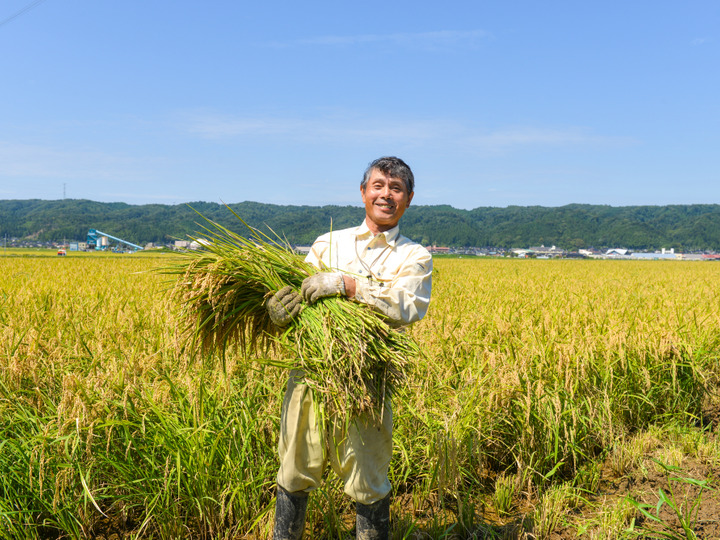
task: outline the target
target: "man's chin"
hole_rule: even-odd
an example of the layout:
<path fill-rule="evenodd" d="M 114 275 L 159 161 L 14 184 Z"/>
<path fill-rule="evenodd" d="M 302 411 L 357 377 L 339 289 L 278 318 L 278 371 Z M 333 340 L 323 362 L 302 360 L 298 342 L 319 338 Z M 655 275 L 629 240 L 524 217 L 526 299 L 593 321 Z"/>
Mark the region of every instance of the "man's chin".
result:
<path fill-rule="evenodd" d="M 378 219 L 389 220 L 391 221 L 397 217 L 397 213 L 395 209 L 391 209 L 393 210 L 385 211 L 380 211 L 376 212 L 376 215 Z"/>
<path fill-rule="evenodd" d="M 375 220 L 374 221 L 379 224 L 382 225 L 390 225 L 395 224 L 397 220 L 392 216 L 377 216 Z"/>

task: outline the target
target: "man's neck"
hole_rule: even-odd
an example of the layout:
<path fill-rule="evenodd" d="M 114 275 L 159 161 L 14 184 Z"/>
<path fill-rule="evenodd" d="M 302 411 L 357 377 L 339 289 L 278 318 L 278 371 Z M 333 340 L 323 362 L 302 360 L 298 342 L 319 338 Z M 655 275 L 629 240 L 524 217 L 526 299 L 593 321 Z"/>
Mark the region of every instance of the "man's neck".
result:
<path fill-rule="evenodd" d="M 380 225 L 373 223 L 366 219 L 365 223 L 367 227 L 373 235 L 373 236 L 377 236 L 378 234 L 386 232 L 394 228 L 398 225 L 397 223 L 392 225 Z"/>

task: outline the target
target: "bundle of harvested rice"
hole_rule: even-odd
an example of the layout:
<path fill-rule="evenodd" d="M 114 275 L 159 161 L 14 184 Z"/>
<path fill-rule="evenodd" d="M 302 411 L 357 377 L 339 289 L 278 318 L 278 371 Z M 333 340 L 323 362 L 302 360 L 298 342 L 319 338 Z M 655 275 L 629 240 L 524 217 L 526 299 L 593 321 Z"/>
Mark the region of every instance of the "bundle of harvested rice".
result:
<path fill-rule="evenodd" d="M 382 414 L 385 399 L 401 384 L 407 360 L 418 353 L 417 345 L 406 335 L 390 328 L 379 315 L 365 305 L 337 297 L 324 298 L 310 305 L 304 305 L 299 315 L 285 329 L 278 329 L 271 321 L 265 307 L 266 301 L 279 290 L 288 285 L 298 292 L 303 279 L 319 271 L 295 253 L 289 245 L 278 237 L 273 238 L 249 226 L 236 214 L 250 234 L 246 238 L 207 218 L 200 249 L 183 253 L 181 262 L 163 271 L 179 276 L 174 289 L 175 296 L 181 303 L 189 341 L 205 350 L 224 349 L 229 342 L 237 342 L 246 352 L 259 353 L 268 344 L 277 346 L 285 359 L 264 361 L 285 368 L 303 370 L 306 384 L 315 392 L 316 401 L 330 412 L 351 418 L 363 414 L 377 417 Z"/>

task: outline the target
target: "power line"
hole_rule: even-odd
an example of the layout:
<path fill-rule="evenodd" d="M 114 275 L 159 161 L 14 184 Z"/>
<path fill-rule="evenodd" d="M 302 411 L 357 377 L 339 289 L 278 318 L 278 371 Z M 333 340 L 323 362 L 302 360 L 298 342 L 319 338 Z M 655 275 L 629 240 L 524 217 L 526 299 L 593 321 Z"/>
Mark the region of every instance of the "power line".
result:
<path fill-rule="evenodd" d="M 27 12 L 45 1 L 46 0 L 36 0 L 21 9 L 17 12 L 10 16 L 0 22 L 0 27 L 1 27 Z"/>

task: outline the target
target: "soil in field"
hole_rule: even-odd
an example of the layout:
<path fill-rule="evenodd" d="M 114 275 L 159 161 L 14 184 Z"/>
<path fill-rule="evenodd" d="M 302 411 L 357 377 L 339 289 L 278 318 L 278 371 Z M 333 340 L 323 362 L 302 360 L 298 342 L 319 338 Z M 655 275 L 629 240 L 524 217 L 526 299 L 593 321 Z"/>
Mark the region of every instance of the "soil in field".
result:
<path fill-rule="evenodd" d="M 601 521 L 601 514 L 628 496 L 633 497 L 638 503 L 650 505 L 648 511 L 663 522 L 658 523 L 637 513 L 634 524 L 638 539 L 659 538 L 651 533 L 667 533 L 676 534 L 678 539 L 686 537 L 679 518 L 668 504 L 662 505 L 658 514 L 657 509 L 659 489 L 669 496 L 672 490 L 677 508 L 699 540 L 720 539 L 720 489 L 703 489 L 699 486 L 682 480 L 670 480 L 676 478 L 701 480 L 720 478 L 720 468 L 713 468 L 694 459 L 686 459 L 680 469 L 670 473 L 653 469 L 642 473 L 638 471 L 622 477 L 613 476 L 608 467 L 604 471 L 597 494 L 587 498 L 585 503 L 563 517 L 560 526 L 548 536 L 548 540 L 566 540 L 582 538 L 600 538 L 596 524 Z M 463 529 L 458 523 L 444 538 L 456 540 L 475 539 L 534 540 L 537 536 L 527 531 L 532 531 L 532 501 L 519 509 L 514 516 L 499 523 L 491 513 L 480 520 L 472 530 Z M 408 538 L 415 540 L 439 538 L 429 521 L 427 526 L 420 525 Z M 440 511 L 436 510 L 434 515 L 440 515 Z M 416 517 L 420 523 L 423 517 Z"/>
<path fill-rule="evenodd" d="M 591 499 L 591 503 L 578 511 L 576 516 L 567 516 L 572 524 L 557 530 L 549 537 L 553 540 L 561 540 L 581 538 L 578 525 L 593 519 L 593 505 L 601 506 L 605 503 L 631 496 L 639 503 L 650 505 L 647 509 L 652 515 L 658 517 L 662 524 L 640 514 L 635 520 L 635 530 L 646 529 L 650 531 L 678 534 L 678 538 L 686 538 L 680 519 L 669 504 L 663 504 L 657 513 L 660 489 L 669 497 L 672 492 L 675 502 L 674 506 L 679 511 L 699 540 L 720 539 L 720 491 L 713 489 L 704 489 L 684 479 L 694 480 L 717 479 L 720 474 L 720 469 L 715 469 L 694 459 L 686 459 L 678 471 L 662 472 L 652 469 L 643 475 L 639 472 L 618 478 L 606 473 L 602 478 L 598 495 Z M 637 538 L 653 538 L 647 534 Z M 717 481 L 712 484 L 717 487 Z"/>

